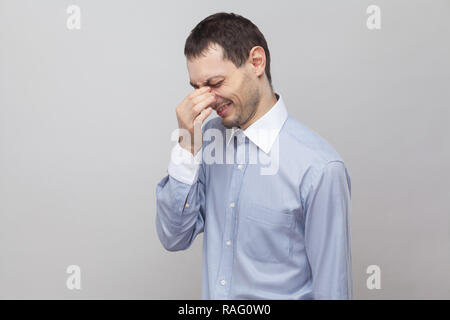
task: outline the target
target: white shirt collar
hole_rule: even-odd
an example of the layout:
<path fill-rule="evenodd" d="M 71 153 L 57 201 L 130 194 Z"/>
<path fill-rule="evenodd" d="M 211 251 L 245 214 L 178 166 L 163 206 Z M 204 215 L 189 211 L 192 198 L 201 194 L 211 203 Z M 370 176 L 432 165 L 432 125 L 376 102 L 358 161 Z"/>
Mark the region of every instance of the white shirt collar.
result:
<path fill-rule="evenodd" d="M 259 119 L 249 126 L 247 129 L 243 130 L 237 127 L 233 127 L 227 142 L 227 146 L 228 146 L 234 135 L 239 136 L 243 134 L 251 141 L 267 154 L 268 154 L 280 131 L 284 123 L 288 116 L 286 106 L 280 94 L 275 93 L 278 99 L 274 106 Z"/>

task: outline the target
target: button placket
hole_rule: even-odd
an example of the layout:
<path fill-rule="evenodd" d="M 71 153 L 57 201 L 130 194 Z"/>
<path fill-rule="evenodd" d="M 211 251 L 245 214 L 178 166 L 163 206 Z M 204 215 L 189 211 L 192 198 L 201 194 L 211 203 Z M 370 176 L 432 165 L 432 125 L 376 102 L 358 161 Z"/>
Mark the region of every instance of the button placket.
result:
<path fill-rule="evenodd" d="M 236 217 L 236 211 L 238 208 L 238 198 L 245 170 L 245 163 L 237 170 L 231 170 L 231 176 L 230 191 L 228 201 L 228 207 L 226 211 L 224 232 L 223 233 L 223 237 L 221 259 L 221 263 L 219 267 L 218 278 L 217 297 L 224 299 L 228 298 L 231 283 L 234 253 L 232 243 L 235 232 L 237 220 Z M 236 143 L 236 138 L 234 146 L 235 151 L 234 155 L 238 158 L 238 150 L 242 148 L 245 152 L 245 143 L 243 144 Z M 236 157 L 235 159 L 234 158 L 236 164 Z"/>

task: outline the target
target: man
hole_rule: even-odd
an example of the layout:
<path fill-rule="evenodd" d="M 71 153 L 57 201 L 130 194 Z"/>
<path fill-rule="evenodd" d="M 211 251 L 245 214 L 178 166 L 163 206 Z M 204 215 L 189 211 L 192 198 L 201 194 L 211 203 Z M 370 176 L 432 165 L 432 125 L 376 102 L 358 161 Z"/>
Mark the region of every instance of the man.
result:
<path fill-rule="evenodd" d="M 204 231 L 203 252 L 203 299 L 352 299 L 352 282 L 349 226 L 350 192 L 350 179 L 343 161 L 336 151 L 320 136 L 289 115 L 281 95 L 273 91 L 270 70 L 270 54 L 265 38 L 254 24 L 244 17 L 230 13 L 217 13 L 201 21 L 192 31 L 186 41 L 185 50 L 190 81 L 195 90 L 184 99 L 176 109 L 176 113 L 181 134 L 173 150 L 167 176 L 160 181 L 156 188 L 157 204 L 156 226 L 158 237 L 165 248 L 170 251 L 186 250 L 198 234 Z M 277 168 L 265 174 L 262 170 L 263 164 L 249 161 L 251 151 L 256 149 L 259 159 L 274 160 Z M 201 125 L 214 109 L 220 115 Z M 211 158 L 221 161 L 224 152 L 233 160 L 210 162 Z M 207 134 L 214 131 L 214 139 Z"/>

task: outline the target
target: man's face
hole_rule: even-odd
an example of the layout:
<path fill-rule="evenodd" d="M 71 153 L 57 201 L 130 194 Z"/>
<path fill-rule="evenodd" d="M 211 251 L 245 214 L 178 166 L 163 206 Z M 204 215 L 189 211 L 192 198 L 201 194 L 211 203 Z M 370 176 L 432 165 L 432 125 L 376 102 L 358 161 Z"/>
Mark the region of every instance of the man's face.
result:
<path fill-rule="evenodd" d="M 261 93 L 258 85 L 256 76 L 251 73 L 248 61 L 238 68 L 229 60 L 224 60 L 222 49 L 218 44 L 210 47 L 203 55 L 192 60 L 187 59 L 187 66 L 190 78 L 191 85 L 195 88 L 200 88 L 204 86 L 210 86 L 212 91 L 216 96 L 216 101 L 210 105 L 218 114 L 222 119 L 222 124 L 227 128 L 244 126 L 253 117 L 255 113 L 261 98 Z"/>

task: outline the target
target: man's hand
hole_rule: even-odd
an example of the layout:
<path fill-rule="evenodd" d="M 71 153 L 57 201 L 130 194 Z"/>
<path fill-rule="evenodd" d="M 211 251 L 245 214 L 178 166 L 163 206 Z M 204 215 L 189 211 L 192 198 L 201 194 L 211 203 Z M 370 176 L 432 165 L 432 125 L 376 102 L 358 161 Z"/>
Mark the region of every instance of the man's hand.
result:
<path fill-rule="evenodd" d="M 185 98 L 176 109 L 176 113 L 179 127 L 181 129 L 187 130 L 190 134 L 191 139 L 186 139 L 181 134 L 178 141 L 182 147 L 190 152 L 195 156 L 196 154 L 201 148 L 203 140 L 201 126 L 203 122 L 211 113 L 213 108 L 209 107 L 215 100 L 215 94 L 210 92 L 210 87 L 205 86 L 194 91 Z"/>

